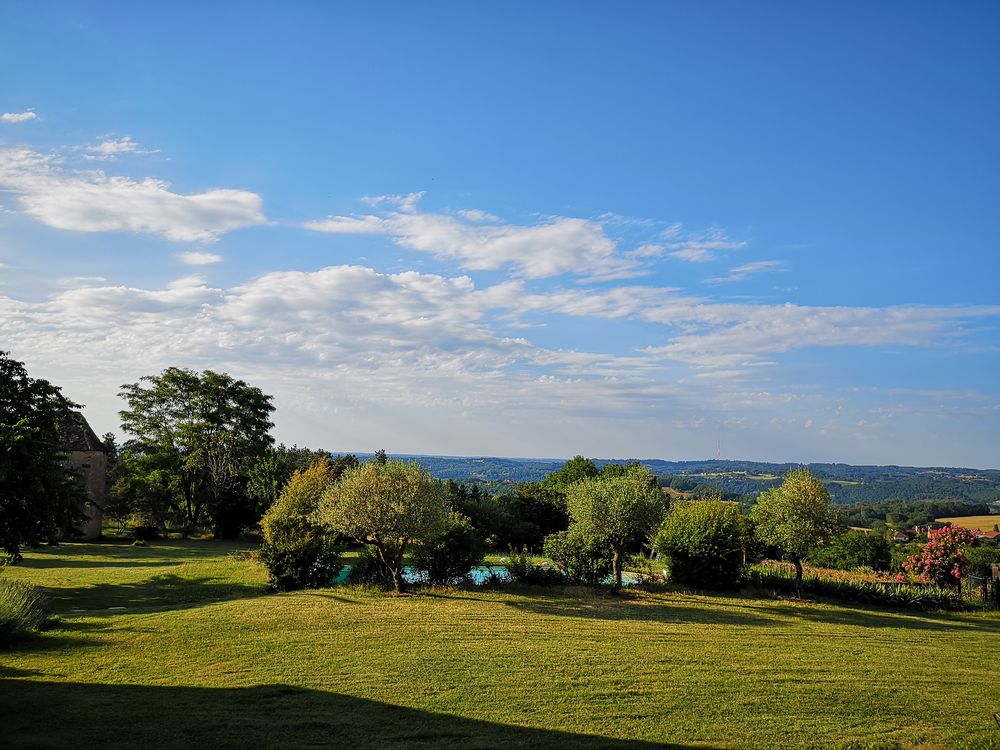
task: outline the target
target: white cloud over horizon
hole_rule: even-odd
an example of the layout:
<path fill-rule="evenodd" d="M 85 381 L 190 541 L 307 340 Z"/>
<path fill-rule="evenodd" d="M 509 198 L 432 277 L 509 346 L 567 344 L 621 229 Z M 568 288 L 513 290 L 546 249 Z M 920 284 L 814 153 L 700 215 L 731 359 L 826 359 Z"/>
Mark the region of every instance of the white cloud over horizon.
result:
<path fill-rule="evenodd" d="M 707 420 L 750 434 L 776 415 L 787 430 L 827 429 L 831 435 L 852 429 L 857 421 L 906 415 L 892 403 L 904 397 L 889 393 L 871 414 L 837 415 L 838 398 L 809 391 L 809 384 L 777 383 L 767 362 L 796 348 L 859 346 L 928 346 L 961 339 L 965 322 L 1000 316 L 999 306 L 846 308 L 718 303 L 685 295 L 672 288 L 629 286 L 600 292 L 576 288 L 538 291 L 517 279 L 479 287 L 469 276 L 444 276 L 411 271 L 388 274 L 365 266 L 341 265 L 310 271 L 274 271 L 227 288 L 209 286 L 199 275 L 181 277 L 160 288 L 139 288 L 78 279 L 79 285 L 31 303 L 0 293 L 0 337 L 15 356 L 52 367 L 69 362 L 86 377 L 71 382 L 82 389 L 115 388 L 122 382 L 172 365 L 230 370 L 272 388 L 278 398 L 304 420 L 309 412 L 361 414 L 395 408 L 401 421 L 396 432 L 415 442 L 428 409 L 445 424 L 489 421 L 502 413 L 508 431 L 530 419 L 547 423 L 541 434 L 552 436 L 564 424 L 563 443 L 574 433 L 593 441 L 602 431 L 624 436 L 653 415 L 671 415 L 665 422 L 675 429 Z M 660 342 L 629 352 L 544 347 L 511 328 L 524 317 L 554 320 L 560 316 L 609 320 L 636 320 L 661 326 Z M 961 409 L 979 413 L 997 406 L 990 399 L 962 402 Z"/>

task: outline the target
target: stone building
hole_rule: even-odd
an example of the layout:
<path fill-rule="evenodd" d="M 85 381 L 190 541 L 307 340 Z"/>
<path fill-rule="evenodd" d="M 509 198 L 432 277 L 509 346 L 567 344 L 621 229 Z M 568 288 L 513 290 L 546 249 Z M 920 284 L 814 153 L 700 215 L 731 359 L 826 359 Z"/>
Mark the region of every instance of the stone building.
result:
<path fill-rule="evenodd" d="M 104 445 L 81 414 L 74 411 L 74 420 L 62 427 L 62 447 L 66 455 L 65 466 L 77 472 L 88 496 L 88 502 L 84 509 L 86 518 L 81 527 L 82 537 L 86 539 L 98 539 L 101 534 L 103 517 L 102 510 L 106 494 L 107 458 Z"/>

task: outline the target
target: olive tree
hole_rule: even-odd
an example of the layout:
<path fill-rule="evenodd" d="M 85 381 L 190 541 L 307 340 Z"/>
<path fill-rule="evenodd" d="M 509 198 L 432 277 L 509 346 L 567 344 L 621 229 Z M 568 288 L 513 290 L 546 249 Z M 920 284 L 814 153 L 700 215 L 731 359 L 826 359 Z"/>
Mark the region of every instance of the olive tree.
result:
<path fill-rule="evenodd" d="M 415 463 L 388 459 L 383 462 L 371 461 L 345 471 L 341 478 L 327 489 L 320 501 L 315 517 L 320 525 L 373 548 L 379 560 L 391 574 L 395 590 L 401 593 L 406 585 L 402 575 L 404 551 L 410 543 L 429 542 L 445 530 L 450 508 L 446 488 Z"/>
<path fill-rule="evenodd" d="M 607 546 L 611 551 L 612 591 L 616 593 L 621 590 L 623 561 L 626 551 L 645 540 L 662 521 L 667 507 L 664 494 L 647 468 L 636 465 L 620 476 L 591 477 L 570 485 L 566 490 L 568 510 L 572 519 L 571 531 L 588 541 Z"/>
<path fill-rule="evenodd" d="M 778 549 L 794 563 L 796 571 L 796 586 L 800 589 L 803 572 L 801 561 L 813 547 L 829 538 L 838 525 L 836 514 L 830 506 L 830 495 L 823 483 L 805 468 L 789 471 L 780 486 L 761 493 L 750 513 L 758 539 Z"/>

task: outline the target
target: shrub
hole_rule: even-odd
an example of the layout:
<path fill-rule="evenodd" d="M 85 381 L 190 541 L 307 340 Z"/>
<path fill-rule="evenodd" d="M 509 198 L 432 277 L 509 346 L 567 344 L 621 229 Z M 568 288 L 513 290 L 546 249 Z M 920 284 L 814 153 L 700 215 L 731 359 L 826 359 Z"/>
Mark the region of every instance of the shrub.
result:
<path fill-rule="evenodd" d="M 964 553 L 967 564 L 967 573 L 985 578 L 990 578 L 992 574 L 992 565 L 996 564 L 1000 564 L 1000 546 L 983 546 L 982 545 L 967 549 Z"/>
<path fill-rule="evenodd" d="M 611 563 L 612 551 L 608 546 L 587 539 L 570 531 L 560 531 L 545 538 L 544 551 L 563 575 L 566 583 L 596 586 L 604 581 L 611 575 L 612 569 Z"/>
<path fill-rule="evenodd" d="M 454 512 L 448 516 L 446 531 L 416 548 L 414 556 L 414 565 L 426 573 L 427 582 L 434 585 L 444 585 L 460 583 L 468 578 L 471 568 L 481 563 L 486 551 L 485 543 L 479 536 L 468 517 Z"/>
<path fill-rule="evenodd" d="M 537 563 L 523 548 L 520 552 L 511 549 L 505 562 L 511 582 L 518 584 L 523 584 L 541 586 L 556 586 L 566 584 L 566 578 L 560 570 Z"/>
<path fill-rule="evenodd" d="M 748 538 L 747 521 L 735 503 L 716 500 L 705 500 L 686 503 L 677 503 L 667 517 L 653 541 L 653 548 L 669 557 L 672 578 L 677 582 L 699 587 L 715 589 L 733 588 L 739 586 L 744 570 L 745 552 Z"/>
<path fill-rule="evenodd" d="M 905 571 L 921 581 L 933 581 L 940 585 L 958 585 L 965 570 L 966 560 L 964 552 L 974 541 L 974 536 L 971 531 L 962 527 L 946 527 L 930 531 L 930 539 L 923 547 L 918 555 L 911 556 L 902 566 Z"/>
<path fill-rule="evenodd" d="M 159 539 L 159 531 L 155 526 L 149 525 L 137 525 L 132 530 L 132 535 L 135 540 L 145 542 Z"/>
<path fill-rule="evenodd" d="M 49 616 L 47 603 L 39 588 L 20 581 L 0 579 L 0 644 L 7 643 L 36 631 L 45 623 Z"/>
<path fill-rule="evenodd" d="M 265 514 L 261 521 L 261 528 L 264 539 L 260 552 L 260 561 L 268 568 L 270 590 L 285 591 L 328 586 L 339 571 L 339 552 L 321 528 L 313 523 L 311 519 L 328 481 L 329 473 L 329 459 L 324 456 L 305 469 L 295 472 L 289 480 L 278 499 Z"/>

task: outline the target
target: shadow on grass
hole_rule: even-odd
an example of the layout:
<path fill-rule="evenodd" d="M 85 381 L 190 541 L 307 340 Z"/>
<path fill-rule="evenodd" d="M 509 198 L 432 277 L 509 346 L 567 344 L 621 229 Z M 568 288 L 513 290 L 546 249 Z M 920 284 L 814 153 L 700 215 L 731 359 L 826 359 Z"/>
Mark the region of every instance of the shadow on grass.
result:
<path fill-rule="evenodd" d="M 679 746 L 506 725 L 407 708 L 359 698 L 284 685 L 229 688 L 161 687 L 47 682 L 21 679 L 0 680 L 0 725 L 9 746 L 126 748 L 131 747 L 185 748 L 198 745 L 216 748 L 256 747 L 431 748 L 575 748 L 583 750 L 602 748 L 666 748 Z"/>
<path fill-rule="evenodd" d="M 181 576 L 173 574 L 162 574 L 137 582 L 121 582 L 73 587 L 43 588 L 57 613 L 66 614 L 78 609 L 91 612 L 123 606 L 127 611 L 149 609 L 183 608 L 227 600 L 257 597 L 266 594 L 264 586 L 236 583 L 224 578 L 208 576 Z"/>
<path fill-rule="evenodd" d="M 674 590 L 671 597 L 656 597 L 655 592 L 635 593 L 626 592 L 621 596 L 612 596 L 585 589 L 519 589 L 517 598 L 501 600 L 507 607 L 539 615 L 618 621 L 635 621 L 764 627 L 781 627 L 796 619 L 824 624 L 902 630 L 928 630 L 954 632 L 976 630 L 1000 632 L 1000 620 L 977 621 L 959 616 L 905 611 L 878 610 L 854 604 L 818 604 L 807 602 L 790 602 L 783 606 L 739 593 L 683 594 Z M 459 591 L 425 591 L 423 595 L 440 598 L 483 600 Z"/>
<path fill-rule="evenodd" d="M 140 568 L 178 566 L 184 564 L 186 560 L 134 560 L 127 561 L 87 560 L 83 559 L 48 557 L 30 557 L 18 563 L 18 568 L 35 569 L 74 568 Z"/>
<path fill-rule="evenodd" d="M 683 600 L 658 600 L 630 594 L 612 596 L 581 589 L 548 590 L 544 589 L 523 589 L 517 591 L 518 597 L 514 599 L 504 598 L 499 600 L 505 605 L 516 610 L 543 616 L 554 616 L 616 621 L 705 624 L 767 627 L 780 626 L 784 624 L 781 620 L 752 607 L 728 610 L 713 607 L 693 605 Z M 471 596 L 458 592 L 424 591 L 423 595 L 438 598 L 465 599 L 483 602 L 482 596 Z"/>

